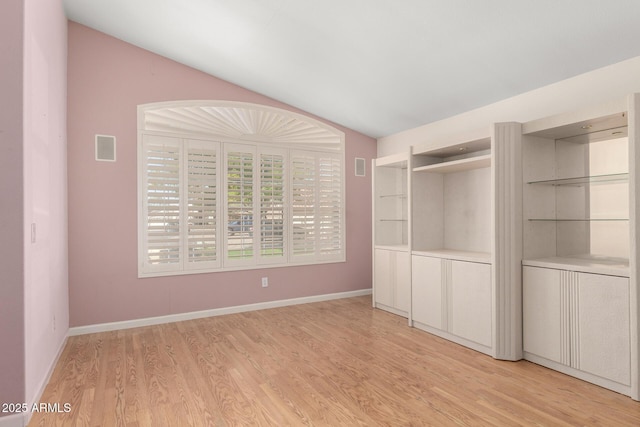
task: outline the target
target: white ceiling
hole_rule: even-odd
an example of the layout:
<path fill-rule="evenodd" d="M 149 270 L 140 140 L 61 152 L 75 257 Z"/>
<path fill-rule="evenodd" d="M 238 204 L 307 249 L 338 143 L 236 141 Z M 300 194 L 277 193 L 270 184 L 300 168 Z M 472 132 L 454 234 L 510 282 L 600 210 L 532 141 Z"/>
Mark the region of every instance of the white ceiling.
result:
<path fill-rule="evenodd" d="M 373 137 L 385 136 L 460 113 L 620 61 L 640 55 L 640 1 L 636 0 L 64 0 L 65 10 L 70 19 L 143 48 Z"/>

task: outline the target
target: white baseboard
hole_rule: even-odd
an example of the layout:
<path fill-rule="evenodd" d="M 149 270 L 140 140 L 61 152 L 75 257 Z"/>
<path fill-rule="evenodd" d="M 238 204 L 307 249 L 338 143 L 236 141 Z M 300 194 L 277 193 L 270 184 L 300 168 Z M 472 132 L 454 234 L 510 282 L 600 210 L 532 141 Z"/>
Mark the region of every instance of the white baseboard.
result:
<path fill-rule="evenodd" d="M 48 384 L 63 351 L 65 347 L 68 336 L 68 334 L 61 342 L 56 355 L 52 361 L 45 376 L 40 383 L 36 394 L 30 402 L 26 402 L 28 408 L 32 408 L 34 404 L 38 403 L 45 389 Z M 0 417 L 0 427 L 22 427 L 27 426 L 33 414 L 31 411 L 26 411 L 21 413 Z"/>
<path fill-rule="evenodd" d="M 24 413 L 20 413 L 18 414 L 14 414 L 6 416 L 0 417 L 0 427 L 23 427 L 27 425 L 27 420 Z"/>
<path fill-rule="evenodd" d="M 93 333 L 127 329 L 195 319 L 267 309 L 302 304 L 332 300 L 367 295 L 372 293 L 371 289 L 360 290 L 305 297 L 274 301 L 200 311 L 139 319 L 76 327 L 70 328 L 68 336 L 74 336 Z"/>

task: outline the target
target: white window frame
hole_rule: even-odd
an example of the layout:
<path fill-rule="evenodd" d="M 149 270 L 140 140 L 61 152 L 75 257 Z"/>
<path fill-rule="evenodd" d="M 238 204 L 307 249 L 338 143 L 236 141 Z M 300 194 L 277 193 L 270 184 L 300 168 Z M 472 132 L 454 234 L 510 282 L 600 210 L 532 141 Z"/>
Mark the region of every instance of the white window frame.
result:
<path fill-rule="evenodd" d="M 287 266 L 345 262 L 346 258 L 344 133 L 323 123 L 305 116 L 276 108 L 253 104 L 221 101 L 182 101 L 176 102 L 147 104 L 138 106 L 138 277 L 149 277 Z M 147 262 L 148 238 L 146 233 L 147 213 L 145 158 L 144 144 L 155 139 L 176 147 L 181 151 L 180 172 L 181 176 L 180 205 L 182 218 L 180 224 L 181 242 L 179 254 L 180 262 L 168 265 L 151 265 Z M 318 181 L 320 158 L 332 157 L 340 172 L 339 182 L 329 183 L 339 191 L 337 198 L 325 200 L 325 204 L 338 203 L 338 212 L 329 212 L 330 229 L 338 229 L 331 240 L 336 250 L 323 253 L 320 246 L 320 195 L 316 194 L 315 203 L 316 214 L 314 252 L 303 256 L 294 256 L 294 237 L 292 196 L 293 188 L 292 163 L 294 157 L 300 154 L 315 158 L 316 192 L 322 184 Z M 187 147 L 211 148 L 216 151 L 216 259 L 194 263 L 188 260 L 186 228 L 188 183 L 187 178 Z M 227 154 L 236 150 L 245 150 L 253 154 L 252 256 L 247 258 L 229 258 L 229 213 L 227 207 L 227 187 L 228 183 Z M 261 199 L 262 192 L 260 167 L 263 155 L 268 156 L 274 155 L 283 157 L 284 175 L 282 241 L 276 243 L 282 246 L 283 256 L 262 256 Z"/>

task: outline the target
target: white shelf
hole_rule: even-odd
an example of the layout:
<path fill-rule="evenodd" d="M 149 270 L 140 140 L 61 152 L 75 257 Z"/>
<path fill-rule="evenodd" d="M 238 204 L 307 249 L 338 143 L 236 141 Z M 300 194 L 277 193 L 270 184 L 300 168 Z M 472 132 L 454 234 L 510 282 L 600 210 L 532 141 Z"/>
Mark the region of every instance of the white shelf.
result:
<path fill-rule="evenodd" d="M 626 222 L 630 220 L 627 218 L 531 218 L 527 221 L 538 222 Z"/>
<path fill-rule="evenodd" d="M 585 255 L 576 255 L 561 257 L 550 257 L 544 258 L 523 260 L 521 264 L 528 266 L 557 269 L 581 272 L 625 277 L 629 277 L 629 259 L 583 254 Z"/>
<path fill-rule="evenodd" d="M 414 172 L 424 172 L 447 173 L 459 172 L 487 167 L 491 167 L 491 154 L 479 156 L 444 162 L 418 167 L 413 169 Z"/>
<path fill-rule="evenodd" d="M 474 153 L 491 149 L 491 138 L 487 133 L 487 129 L 479 129 L 465 136 L 461 135 L 452 136 L 453 139 L 439 139 L 437 140 L 415 145 L 412 148 L 412 154 L 415 156 L 423 156 L 445 158 L 462 154 Z"/>
<path fill-rule="evenodd" d="M 481 263 L 486 264 L 491 264 L 491 254 L 487 252 L 477 252 L 447 249 L 441 248 L 443 249 L 427 250 L 412 250 L 413 255 L 455 260 Z"/>
<path fill-rule="evenodd" d="M 375 159 L 375 167 L 388 167 L 407 168 L 408 158 L 408 154 L 404 153 L 400 153 L 391 155 Z"/>
<path fill-rule="evenodd" d="M 393 198 L 406 199 L 407 197 L 408 196 L 404 193 L 399 193 L 397 194 L 387 194 L 379 195 L 379 198 Z"/>
<path fill-rule="evenodd" d="M 617 173 L 615 174 L 611 174 L 591 176 L 576 177 L 545 180 L 533 181 L 527 183 L 529 184 L 547 185 L 558 186 L 575 186 L 597 184 L 628 183 L 629 173 Z"/>
<path fill-rule="evenodd" d="M 408 252 L 409 250 L 408 245 L 405 244 L 401 245 L 381 245 L 377 244 L 376 246 L 375 244 L 375 249 L 380 249 L 396 251 L 403 252 Z"/>

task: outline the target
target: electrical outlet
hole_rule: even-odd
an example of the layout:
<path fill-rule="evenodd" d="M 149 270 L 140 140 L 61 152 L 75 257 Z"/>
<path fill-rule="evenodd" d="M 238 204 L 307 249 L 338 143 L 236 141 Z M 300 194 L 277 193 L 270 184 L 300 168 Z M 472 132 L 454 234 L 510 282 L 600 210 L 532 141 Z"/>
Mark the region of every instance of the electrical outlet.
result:
<path fill-rule="evenodd" d="M 266 287 L 270 286 L 269 285 L 268 281 L 268 277 L 262 277 L 261 282 L 263 288 Z"/>
<path fill-rule="evenodd" d="M 52 323 L 53 331 L 56 331 L 56 318 L 54 314 L 53 317 L 53 321 Z"/>

